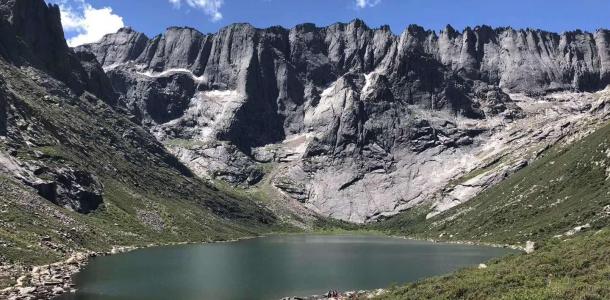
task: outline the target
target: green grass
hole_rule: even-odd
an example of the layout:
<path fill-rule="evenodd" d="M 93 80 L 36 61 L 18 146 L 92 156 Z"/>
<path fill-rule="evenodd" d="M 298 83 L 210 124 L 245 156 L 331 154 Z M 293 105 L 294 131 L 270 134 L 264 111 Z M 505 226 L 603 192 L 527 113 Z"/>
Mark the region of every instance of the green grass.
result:
<path fill-rule="evenodd" d="M 388 293 L 376 299 L 541 299 L 608 299 L 610 295 L 610 230 L 606 229 L 567 240 L 550 239 L 532 254 L 518 254 L 488 262 L 486 269 L 468 268 L 449 275 L 436 277 L 399 287 L 392 287 Z"/>

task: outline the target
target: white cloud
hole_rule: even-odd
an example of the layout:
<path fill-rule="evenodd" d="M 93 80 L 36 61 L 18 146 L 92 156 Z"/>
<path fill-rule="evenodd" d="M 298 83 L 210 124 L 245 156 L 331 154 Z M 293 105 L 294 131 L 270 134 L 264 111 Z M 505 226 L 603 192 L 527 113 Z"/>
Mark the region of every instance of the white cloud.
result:
<path fill-rule="evenodd" d="M 202 10 L 206 14 L 210 17 L 213 22 L 220 21 L 223 17 L 222 13 L 219 11 L 224 3 L 224 0 L 168 0 L 175 8 L 180 8 L 183 3 L 193 8 Z"/>
<path fill-rule="evenodd" d="M 362 9 L 368 7 L 373 7 L 380 3 L 382 1 L 380 0 L 356 0 L 356 7 Z"/>
<path fill-rule="evenodd" d="M 74 7 L 67 1 L 61 1 L 60 6 L 63 29 L 68 33 L 76 34 L 67 40 L 68 45 L 72 47 L 88 43 L 99 41 L 105 34 L 112 33 L 125 26 L 122 17 L 114 14 L 112 8 L 108 7 L 99 8 L 95 8 L 82 0 L 75 0 Z"/>

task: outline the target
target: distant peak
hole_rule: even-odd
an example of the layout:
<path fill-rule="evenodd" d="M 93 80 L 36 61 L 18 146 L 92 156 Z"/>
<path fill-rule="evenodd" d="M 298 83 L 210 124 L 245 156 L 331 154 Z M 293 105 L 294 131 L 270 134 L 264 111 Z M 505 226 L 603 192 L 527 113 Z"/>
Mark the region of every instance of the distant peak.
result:
<path fill-rule="evenodd" d="M 358 28 L 362 27 L 366 29 L 368 29 L 369 28 L 365 22 L 361 19 L 357 18 L 353 20 L 349 23 L 352 25 L 356 28 Z"/>
<path fill-rule="evenodd" d="M 122 28 L 121 28 L 116 32 L 120 32 L 131 33 L 136 31 L 131 27 L 127 26 Z"/>
<path fill-rule="evenodd" d="M 192 27 L 184 26 L 171 26 L 167 28 L 166 31 L 180 31 L 184 30 L 193 31 L 198 31 L 198 30 Z"/>

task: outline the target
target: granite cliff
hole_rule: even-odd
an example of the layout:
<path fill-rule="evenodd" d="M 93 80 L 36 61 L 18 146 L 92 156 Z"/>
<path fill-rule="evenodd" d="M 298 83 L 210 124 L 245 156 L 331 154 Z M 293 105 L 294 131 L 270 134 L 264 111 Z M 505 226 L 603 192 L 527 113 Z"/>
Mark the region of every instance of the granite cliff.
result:
<path fill-rule="evenodd" d="M 388 27 L 370 28 L 358 19 L 347 24 L 339 23 L 326 27 L 304 24 L 288 29 L 277 27 L 258 29 L 246 24 L 231 25 L 214 34 L 204 34 L 194 29 L 173 27 L 152 39 L 127 27 L 107 36 L 98 43 L 77 47 L 75 53 L 91 53 L 101 63 L 118 95 L 118 106 L 125 107 L 141 125 L 147 128 L 198 176 L 244 186 L 272 186 L 272 196 L 300 202 L 317 213 L 355 222 L 365 222 L 421 204 L 434 204 L 435 210 L 442 210 L 462 202 L 526 165 L 538 152 L 561 139 L 581 131 L 578 120 L 598 119 L 598 115 L 588 112 L 594 100 L 585 96 L 603 89 L 610 83 L 610 31 L 554 33 L 531 29 L 521 30 L 480 26 L 459 32 L 449 26 L 439 34 L 412 24 L 400 35 L 393 34 Z M 476 170 L 490 171 L 461 187 L 453 180 Z"/>

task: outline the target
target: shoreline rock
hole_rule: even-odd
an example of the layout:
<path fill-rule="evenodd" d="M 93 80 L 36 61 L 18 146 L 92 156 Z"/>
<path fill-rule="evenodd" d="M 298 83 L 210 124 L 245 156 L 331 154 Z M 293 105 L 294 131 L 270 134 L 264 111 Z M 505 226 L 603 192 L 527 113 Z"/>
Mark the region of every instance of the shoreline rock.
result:
<path fill-rule="evenodd" d="M 72 292 L 76 292 L 76 287 L 73 281 L 73 276 L 81 270 L 87 265 L 91 258 L 127 252 L 137 249 L 136 247 L 113 247 L 111 251 L 107 252 L 96 252 L 92 251 L 86 252 L 75 252 L 66 260 L 50 264 L 25 268 L 29 269 L 27 273 L 19 277 L 15 285 L 4 289 L 0 291 L 0 298 L 11 300 L 50 299 L 65 293 Z M 22 268 L 24 266 L 14 265 L 13 268 Z"/>
<path fill-rule="evenodd" d="M 329 297 L 328 295 L 315 295 L 303 297 L 285 297 L 280 300 L 320 300 L 324 299 L 335 300 L 360 299 L 370 299 L 374 297 L 381 296 L 388 291 L 385 289 L 375 289 L 373 290 L 349 291 L 342 292 L 338 292 L 338 295 L 333 297 L 333 296 Z"/>
<path fill-rule="evenodd" d="M 25 275 L 18 277 L 15 285 L 0 290 L 0 298 L 10 300 L 50 299 L 66 293 L 75 293 L 77 290 L 72 277 L 82 270 L 92 258 L 113 255 L 154 247 L 173 246 L 195 244 L 226 243 L 268 236 L 273 234 L 265 234 L 258 236 L 251 236 L 217 241 L 195 242 L 181 242 L 162 244 L 153 243 L 143 246 L 115 246 L 109 251 L 105 252 L 101 251 L 75 252 L 66 260 L 50 264 L 38 266 L 29 266 L 15 265 L 2 267 L 2 272 L 11 272 L 7 269 L 13 268 L 14 273 L 22 273 L 23 268 L 28 270 Z M 371 298 L 385 293 L 386 289 L 376 289 L 374 290 L 367 290 L 339 292 L 339 296 L 330 298 L 325 295 L 315 295 L 304 297 L 286 297 L 281 300 L 288 300 L 349 299 Z M 522 251 L 526 251 L 524 247 L 516 245 L 487 243 L 468 241 L 446 241 L 430 239 L 421 239 L 405 236 L 388 235 L 388 237 L 440 243 L 486 246 L 490 247 L 505 248 Z"/>
<path fill-rule="evenodd" d="M 0 290 L 0 299 L 17 300 L 50 299 L 66 293 L 75 293 L 77 289 L 73 281 L 74 275 L 81 271 L 89 262 L 92 258 L 119 254 L 147 248 L 169 246 L 196 244 L 221 243 L 232 242 L 266 236 L 265 234 L 260 236 L 250 236 L 218 241 L 190 242 L 181 242 L 161 244 L 152 243 L 144 246 L 113 246 L 111 250 L 106 252 L 102 251 L 75 252 L 66 260 L 45 265 L 37 266 L 30 266 L 16 265 L 2 266 L 0 271 L 5 272 L 19 274 L 23 274 L 23 270 L 27 270 L 24 275 L 17 278 L 15 285 Z"/>

